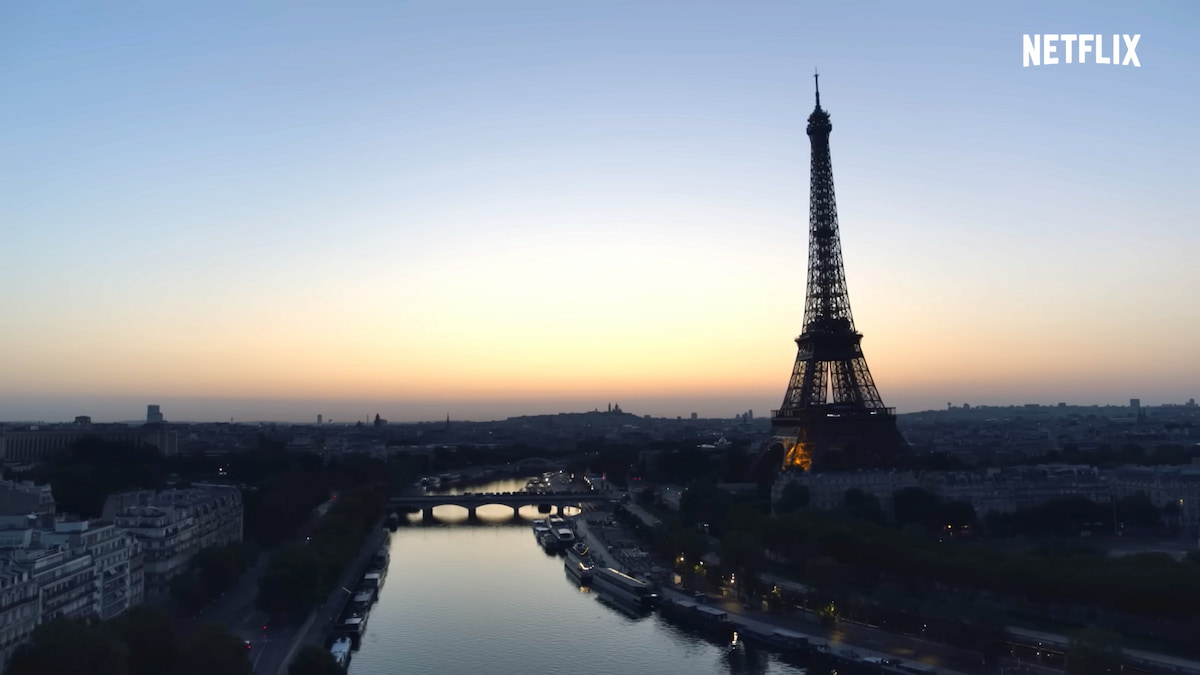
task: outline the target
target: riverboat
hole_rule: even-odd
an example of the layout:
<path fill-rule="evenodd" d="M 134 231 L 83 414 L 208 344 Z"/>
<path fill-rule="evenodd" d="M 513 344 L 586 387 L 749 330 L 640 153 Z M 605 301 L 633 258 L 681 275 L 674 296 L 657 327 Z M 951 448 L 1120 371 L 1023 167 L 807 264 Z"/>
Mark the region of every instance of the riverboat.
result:
<path fill-rule="evenodd" d="M 556 554 L 561 550 L 562 546 L 558 538 L 548 531 L 538 535 L 538 541 L 546 552 L 550 554 Z"/>
<path fill-rule="evenodd" d="M 749 628 L 745 630 L 747 636 L 756 646 L 761 645 L 773 650 L 788 653 L 804 653 L 811 650 L 812 646 L 809 640 L 805 635 L 785 629 L 760 629 Z"/>
<path fill-rule="evenodd" d="M 375 590 L 376 596 L 381 592 L 386 576 L 386 567 L 377 571 L 373 571 L 369 572 L 364 575 L 360 584 L 366 586 Z"/>
<path fill-rule="evenodd" d="M 592 579 L 596 565 L 587 546 L 581 541 L 576 541 L 573 546 L 566 549 L 566 555 L 564 559 L 564 565 L 569 573 L 582 585 L 587 585 Z"/>
<path fill-rule="evenodd" d="M 342 637 L 334 641 L 330 649 L 330 652 L 336 663 L 344 669 L 348 667 L 351 655 L 353 643 L 350 637 Z"/>
<path fill-rule="evenodd" d="M 390 562 L 390 553 L 387 545 L 385 543 L 377 552 L 373 557 L 368 568 L 371 571 L 379 571 L 386 570 Z"/>
<path fill-rule="evenodd" d="M 694 628 L 712 632 L 721 632 L 728 635 L 728 631 L 732 624 L 727 612 L 718 608 L 698 603 L 692 601 L 669 597 L 664 597 L 660 603 L 658 608 L 661 615 L 669 620 Z"/>
<path fill-rule="evenodd" d="M 593 576 L 592 587 L 601 593 L 639 610 L 644 611 L 651 609 L 657 602 L 658 596 L 654 589 L 649 583 L 632 577 L 612 568 L 597 567 L 594 571 Z"/>
<path fill-rule="evenodd" d="M 360 586 L 353 595 L 350 606 L 352 611 L 359 612 L 366 612 L 377 599 L 377 594 L 374 588 L 364 586 Z"/>
<path fill-rule="evenodd" d="M 562 547 L 569 548 L 577 541 L 574 534 L 569 528 L 563 527 L 552 530 L 552 533 L 559 542 Z"/>
<path fill-rule="evenodd" d="M 365 613 L 358 614 L 356 613 L 346 618 L 338 628 L 338 632 L 341 636 L 350 638 L 355 649 L 361 643 L 361 639 L 365 631 L 369 614 Z"/>

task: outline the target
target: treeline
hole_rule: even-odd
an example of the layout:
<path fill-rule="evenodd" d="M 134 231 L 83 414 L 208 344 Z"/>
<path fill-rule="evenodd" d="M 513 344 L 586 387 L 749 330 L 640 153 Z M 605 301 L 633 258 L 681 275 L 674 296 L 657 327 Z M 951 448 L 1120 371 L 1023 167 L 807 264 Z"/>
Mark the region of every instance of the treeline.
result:
<path fill-rule="evenodd" d="M 1200 601 L 1200 566 L 1191 561 L 1176 562 L 1166 555 L 1138 555 L 1116 558 L 1043 549 L 1039 551 L 1001 551 L 977 545 L 950 545 L 933 538 L 839 514 L 800 508 L 786 515 L 771 517 L 762 497 L 741 499 L 698 485 L 681 499 L 679 516 L 683 528 L 705 528 L 722 543 L 722 556 L 729 552 L 746 573 L 762 571 L 768 562 L 762 551 L 770 551 L 788 576 L 840 594 L 870 594 L 887 588 L 916 598 L 940 591 L 960 591 L 971 594 L 984 593 L 1001 600 L 1021 599 L 1032 606 L 1073 605 L 1190 622 Z M 937 521 L 919 517 L 920 510 L 912 510 L 913 518 L 936 525 Z"/>
<path fill-rule="evenodd" d="M 170 593 L 173 600 L 186 609 L 194 612 L 204 608 L 236 583 L 243 573 L 256 562 L 258 552 L 252 543 L 234 542 L 229 544 L 207 547 L 200 550 L 190 561 L 186 571 L 171 580 Z"/>
<path fill-rule="evenodd" d="M 58 512 L 76 514 L 85 518 L 95 518 L 102 514 L 104 503 L 108 495 L 129 490 L 163 488 L 169 471 L 163 457 L 156 447 L 106 441 L 98 437 L 87 436 L 40 464 L 31 471 L 14 477 L 51 485 Z"/>
<path fill-rule="evenodd" d="M 137 606 L 108 622 L 89 619 L 57 618 L 38 627 L 29 641 L 16 650 L 5 672 L 9 675 L 77 675 L 84 672 L 93 675 L 211 675 L 215 673 L 234 675 L 252 675 L 252 665 L 244 642 L 219 625 L 199 626 L 184 640 L 177 639 L 167 616 L 146 606 Z"/>
<path fill-rule="evenodd" d="M 343 491 L 307 543 L 286 546 L 273 554 L 259 581 L 258 606 L 271 613 L 303 616 L 321 603 L 334 588 L 340 577 L 361 549 L 368 535 L 381 516 L 385 500 L 385 491 L 380 487 L 372 486 Z"/>
<path fill-rule="evenodd" d="M 933 540 L 913 537 L 904 532 L 859 521 L 846 520 L 804 510 L 782 518 L 763 517 L 745 528 L 789 561 L 787 567 L 795 577 L 819 582 L 818 586 L 869 591 L 886 585 L 916 593 L 950 590 L 986 592 L 998 598 L 1021 598 L 1034 605 L 1045 606 L 1056 603 L 1087 606 L 1141 615 L 1191 620 L 1200 600 L 1200 566 L 1176 562 L 1166 556 L 1132 556 L 1113 558 L 1090 555 L 1038 555 L 1033 553 L 999 551 L 976 546 L 948 546 Z"/>
<path fill-rule="evenodd" d="M 1081 496 L 1062 497 L 1012 512 L 988 514 L 984 520 L 986 530 L 990 535 L 1002 537 L 1022 536 L 1041 537 L 1047 536 L 1074 537 L 1086 532 L 1110 534 L 1123 529 L 1143 531 L 1160 530 L 1167 526 L 1166 520 L 1178 515 L 1178 507 L 1161 509 L 1155 506 L 1143 492 L 1111 502 L 1096 502 Z"/>
<path fill-rule="evenodd" d="M 1085 464 L 1105 468 L 1113 468 L 1125 465 L 1143 465 L 1147 466 L 1166 465 L 1189 465 L 1195 458 L 1200 457 L 1200 449 L 1177 444 L 1160 444 L 1150 449 L 1138 444 L 1128 443 L 1117 448 L 1107 445 L 1101 445 L 1093 450 L 1083 450 L 1074 444 L 1064 444 L 1061 450 L 1051 450 L 1038 459 L 1037 463 L 1056 463 Z"/>
<path fill-rule="evenodd" d="M 940 536 L 985 536 L 999 538 L 1026 537 L 1077 537 L 1083 534 L 1111 534 L 1117 531 L 1161 531 L 1177 526 L 1178 504 L 1168 504 L 1162 508 L 1156 507 L 1143 492 L 1112 501 L 1097 502 L 1080 495 L 1061 497 L 1010 512 L 993 512 L 979 519 L 971 502 L 963 500 L 948 500 L 923 488 L 911 487 L 893 492 L 891 518 L 886 515 L 877 497 L 857 489 L 847 490 L 839 512 L 850 517 L 882 525 L 890 524 L 914 532 L 936 533 Z M 785 487 L 774 508 L 776 514 L 787 514 L 810 505 L 807 487 L 792 482 Z M 710 511 L 723 503 L 719 495 L 711 495 L 717 502 L 708 501 Z"/>

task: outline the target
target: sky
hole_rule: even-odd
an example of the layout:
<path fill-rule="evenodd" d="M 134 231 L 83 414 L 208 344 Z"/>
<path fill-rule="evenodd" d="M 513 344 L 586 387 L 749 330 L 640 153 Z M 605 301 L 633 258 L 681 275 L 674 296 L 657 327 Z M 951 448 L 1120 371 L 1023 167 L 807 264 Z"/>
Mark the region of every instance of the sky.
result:
<path fill-rule="evenodd" d="M 822 105 L 832 116 L 831 150 L 850 300 L 865 354 L 884 401 L 904 412 L 962 404 L 1181 402 L 1200 394 L 1200 124 L 1200 5 L 1190 2 L 925 3 L 843 2 L 397 1 L 381 2 L 2 3 L 0 17 L 0 420 L 138 419 L 151 402 L 174 420 L 276 419 L 478 419 L 601 408 L 611 401 L 636 414 L 728 417 L 751 408 L 762 416 L 782 401 L 802 327 L 807 259 L 809 152 L 804 122 L 813 107 L 813 70 L 820 69 Z M 1139 34 L 1138 67 L 1079 63 L 1022 67 L 1022 35 L 1052 33 Z"/>

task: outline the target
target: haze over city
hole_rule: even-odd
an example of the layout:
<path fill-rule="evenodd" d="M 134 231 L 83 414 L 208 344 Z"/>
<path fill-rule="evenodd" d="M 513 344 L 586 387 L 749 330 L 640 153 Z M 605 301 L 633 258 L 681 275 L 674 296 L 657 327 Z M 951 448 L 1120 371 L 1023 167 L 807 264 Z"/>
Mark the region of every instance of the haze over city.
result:
<path fill-rule="evenodd" d="M 813 106 L 812 71 L 820 68 L 822 103 L 832 117 L 831 147 L 849 292 L 866 355 L 885 402 L 905 412 L 962 403 L 1177 403 L 1196 396 L 1200 380 L 1197 234 L 1200 79 L 1193 39 L 1200 12 L 1194 4 L 1066 3 L 802 6 L 798 3 L 526 3 L 497 10 L 491 2 L 378 4 L 74 7 L 32 4 L 0 6 L 0 148 L 0 215 L 5 241 L 0 294 L 0 419 L 138 420 L 153 402 L 171 419 L 363 420 L 377 412 L 394 421 L 494 418 L 620 405 L 634 414 L 724 416 L 779 406 L 803 321 L 808 229 L 809 150 L 804 121 Z M 1140 34 L 1140 68 L 1081 64 L 1022 68 L 1022 34 L 1055 32 Z"/>

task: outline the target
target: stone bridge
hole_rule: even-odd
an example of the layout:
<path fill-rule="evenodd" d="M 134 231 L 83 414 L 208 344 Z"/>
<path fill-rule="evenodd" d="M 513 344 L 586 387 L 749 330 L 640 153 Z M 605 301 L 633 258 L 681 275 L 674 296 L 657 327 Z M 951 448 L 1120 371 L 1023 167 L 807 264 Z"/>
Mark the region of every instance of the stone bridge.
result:
<path fill-rule="evenodd" d="M 389 509 L 397 509 L 420 510 L 426 519 L 432 518 L 432 511 L 436 506 L 449 505 L 459 506 L 467 510 L 469 518 L 475 518 L 479 506 L 496 504 L 511 507 L 516 515 L 522 506 L 551 507 L 557 509 L 557 513 L 561 515 L 565 507 L 586 504 L 608 504 L 613 498 L 591 491 L 568 491 L 561 492 L 468 493 L 455 495 L 424 495 L 393 497 L 388 502 Z"/>

